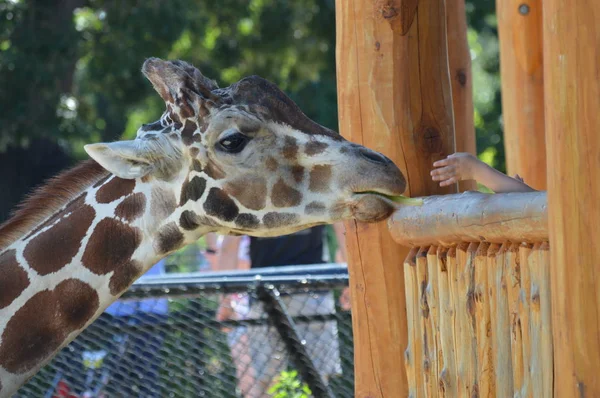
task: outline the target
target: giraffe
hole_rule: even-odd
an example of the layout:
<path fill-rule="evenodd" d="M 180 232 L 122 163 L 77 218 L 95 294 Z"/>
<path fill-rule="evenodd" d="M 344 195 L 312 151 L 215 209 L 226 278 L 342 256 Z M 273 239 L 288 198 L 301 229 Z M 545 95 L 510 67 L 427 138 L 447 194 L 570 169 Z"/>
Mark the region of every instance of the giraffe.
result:
<path fill-rule="evenodd" d="M 209 232 L 269 236 L 288 234 L 308 227 L 352 218 L 364 222 L 376 222 L 387 218 L 394 209 L 393 203 L 383 195 L 399 195 L 405 190 L 405 180 L 400 170 L 385 156 L 349 141 L 306 117 L 294 102 L 273 84 L 257 76 L 246 77 L 226 88 L 220 88 L 189 63 L 151 58 L 143 62 L 142 71 L 166 104 L 166 110 L 158 121 L 140 126 L 135 140 L 89 144 L 84 147 L 90 159 L 52 179 L 34 192 L 0 228 L 0 398 L 9 397 L 63 347 L 71 341 L 158 260 Z"/>

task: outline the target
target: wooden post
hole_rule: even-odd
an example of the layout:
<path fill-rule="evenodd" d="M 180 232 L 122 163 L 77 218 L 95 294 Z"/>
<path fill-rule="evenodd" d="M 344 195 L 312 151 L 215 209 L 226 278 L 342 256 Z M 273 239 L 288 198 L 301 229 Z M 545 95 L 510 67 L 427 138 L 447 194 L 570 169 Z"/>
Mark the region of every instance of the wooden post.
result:
<path fill-rule="evenodd" d="M 554 348 L 554 397 L 580 396 L 591 397 L 600 396 L 600 342 L 598 338 L 600 321 L 600 291 L 597 286 L 600 273 L 600 248 L 597 231 L 600 224 L 600 118 L 600 81 L 597 74 L 600 69 L 600 29 L 598 25 L 600 2 L 583 0 L 544 0 L 544 62 L 547 148 L 548 162 L 548 192 L 551 263 L 551 299 Z"/>
<path fill-rule="evenodd" d="M 465 0 L 446 0 L 446 9 L 448 52 L 450 76 L 451 80 L 454 117 L 456 151 L 477 155 L 475 134 L 471 59 L 467 36 L 467 26 L 465 6 Z M 459 182 L 459 191 L 477 190 L 477 183 L 473 180 Z"/>
<path fill-rule="evenodd" d="M 408 187 L 406 194 L 414 196 L 457 192 L 456 185 L 442 189 L 429 177 L 433 162 L 455 151 L 451 88 L 448 67 L 446 28 L 444 0 L 336 0 L 337 64 L 338 100 L 341 133 L 348 139 L 384 153 L 400 167 L 407 179 Z M 403 397 L 408 395 L 407 377 L 404 371 L 403 354 L 407 344 L 406 306 L 402 263 L 409 250 L 394 243 L 384 223 L 365 225 L 346 223 L 355 351 L 356 397 Z"/>
<path fill-rule="evenodd" d="M 542 35 L 542 0 L 496 0 L 500 47 L 500 57 L 504 135 L 507 169 L 509 175 L 519 174 L 532 187 L 539 190 L 546 190 L 546 162 L 544 116 L 544 86 Z"/>

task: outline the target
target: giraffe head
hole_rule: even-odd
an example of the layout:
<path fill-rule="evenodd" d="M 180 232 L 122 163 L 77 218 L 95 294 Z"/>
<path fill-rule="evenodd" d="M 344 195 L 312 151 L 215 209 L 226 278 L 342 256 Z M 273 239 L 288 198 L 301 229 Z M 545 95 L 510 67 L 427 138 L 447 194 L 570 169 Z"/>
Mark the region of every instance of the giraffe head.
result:
<path fill-rule="evenodd" d="M 127 179 L 139 178 L 148 183 L 174 184 L 179 195 L 177 209 L 173 211 L 180 228 L 191 232 L 198 229 L 258 236 L 269 236 L 285 234 L 314 225 L 354 218 L 364 222 L 375 222 L 388 217 L 393 210 L 392 202 L 371 192 L 393 195 L 401 194 L 405 188 L 405 180 L 399 169 L 387 158 L 381 154 L 346 140 L 336 133 L 314 122 L 304 115 L 295 103 L 273 84 L 257 76 L 247 77 L 226 88 L 220 88 L 197 69 L 185 62 L 150 59 L 144 63 L 142 70 L 166 104 L 166 111 L 158 121 L 141 126 L 135 140 L 87 145 L 86 150 L 91 157 L 116 176 Z"/>

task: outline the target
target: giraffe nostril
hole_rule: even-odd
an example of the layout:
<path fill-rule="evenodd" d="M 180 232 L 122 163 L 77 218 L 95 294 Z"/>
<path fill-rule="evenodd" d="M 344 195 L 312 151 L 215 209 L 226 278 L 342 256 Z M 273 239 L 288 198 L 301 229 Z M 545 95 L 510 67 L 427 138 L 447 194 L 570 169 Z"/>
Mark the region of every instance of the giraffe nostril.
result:
<path fill-rule="evenodd" d="M 380 164 L 386 164 L 390 163 L 389 159 L 378 153 L 367 149 L 360 149 L 359 152 L 362 157 L 371 162 L 377 163 Z"/>

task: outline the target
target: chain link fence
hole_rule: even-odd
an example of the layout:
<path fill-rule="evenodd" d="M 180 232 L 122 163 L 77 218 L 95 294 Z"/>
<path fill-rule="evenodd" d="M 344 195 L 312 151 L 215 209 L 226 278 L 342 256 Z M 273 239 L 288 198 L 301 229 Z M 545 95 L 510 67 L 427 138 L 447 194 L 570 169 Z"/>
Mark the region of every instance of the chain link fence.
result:
<path fill-rule="evenodd" d="M 232 273 L 170 274 L 158 277 L 145 277 L 136 282 L 124 296 L 114 304 L 21 389 L 14 397 L 74 398 L 79 397 L 283 397 L 352 397 L 354 389 L 352 328 L 350 312 L 341 308 L 339 299 L 348 284 L 347 267 L 337 264 L 312 266 L 268 268 Z"/>

